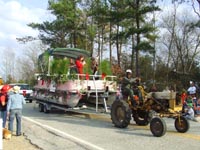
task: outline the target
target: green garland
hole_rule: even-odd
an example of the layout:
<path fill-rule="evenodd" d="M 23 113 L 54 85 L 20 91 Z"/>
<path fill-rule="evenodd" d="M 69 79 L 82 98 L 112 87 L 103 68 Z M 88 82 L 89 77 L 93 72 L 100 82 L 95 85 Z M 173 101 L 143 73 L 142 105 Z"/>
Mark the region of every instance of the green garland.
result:
<path fill-rule="evenodd" d="M 47 81 L 49 80 L 53 80 L 57 83 L 63 83 L 69 80 L 73 80 L 78 79 L 78 75 L 77 77 L 76 72 L 71 72 L 71 74 L 69 70 L 70 68 L 70 59 L 68 58 L 62 59 L 58 59 L 58 58 L 51 61 L 50 74 L 52 75 L 39 75 L 43 78 L 42 79 Z M 99 65 L 98 70 L 98 74 L 101 75 L 102 73 L 108 75 L 112 75 L 112 70 L 110 64 L 111 63 L 107 60 L 103 60 Z M 84 61 L 86 61 L 86 65 L 85 63 L 83 70 L 84 74 L 86 74 L 86 73 L 91 75 L 93 71 L 92 72 L 91 65 L 91 60 L 92 59 L 88 58 Z"/>

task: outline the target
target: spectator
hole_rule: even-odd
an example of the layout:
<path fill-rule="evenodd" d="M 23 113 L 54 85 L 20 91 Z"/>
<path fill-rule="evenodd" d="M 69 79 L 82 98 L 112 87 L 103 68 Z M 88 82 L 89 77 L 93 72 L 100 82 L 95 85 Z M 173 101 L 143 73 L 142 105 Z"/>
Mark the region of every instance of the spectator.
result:
<path fill-rule="evenodd" d="M 192 120 L 194 120 L 194 115 L 193 104 L 192 103 L 188 103 L 187 105 L 187 109 L 185 109 L 185 115 L 184 115 L 187 119 Z"/>
<path fill-rule="evenodd" d="M 197 101 L 197 103 L 194 103 L 194 109 L 197 117 L 200 117 L 200 97 Z"/>
<path fill-rule="evenodd" d="M 26 104 L 26 102 L 23 96 L 19 94 L 20 87 L 18 86 L 14 86 L 13 89 L 14 94 L 13 92 L 13 94 L 9 96 L 9 98 L 7 106 L 7 113 L 9 117 L 9 123 L 8 128 L 12 133 L 13 131 L 13 125 L 14 119 L 16 116 L 16 125 L 17 123 L 16 135 L 19 136 L 21 135 L 21 122 L 22 112 L 23 104 Z"/>
<path fill-rule="evenodd" d="M 184 103 L 183 101 L 182 111 L 184 114 L 185 112 L 188 108 L 188 104 L 193 103 L 192 96 L 190 95 L 186 97 Z"/>
<path fill-rule="evenodd" d="M 193 81 L 190 81 L 190 86 L 187 91 L 189 95 L 196 95 L 196 89 L 195 85 Z"/>
<path fill-rule="evenodd" d="M 182 104 L 184 104 L 186 100 L 187 96 L 187 93 L 185 89 L 183 89 L 182 92 L 181 96 L 181 100 Z"/>
<path fill-rule="evenodd" d="M 9 93 L 9 91 L 11 88 L 11 86 L 7 85 L 3 85 L 1 89 L 0 98 L 0 115 L 2 119 L 3 123 L 2 127 L 5 128 L 6 124 L 7 116 L 7 105 Z"/>

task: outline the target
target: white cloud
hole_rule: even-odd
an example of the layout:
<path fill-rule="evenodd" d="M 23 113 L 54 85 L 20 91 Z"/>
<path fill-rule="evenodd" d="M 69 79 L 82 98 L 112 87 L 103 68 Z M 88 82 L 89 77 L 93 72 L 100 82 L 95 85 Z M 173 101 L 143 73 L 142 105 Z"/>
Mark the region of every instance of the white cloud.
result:
<path fill-rule="evenodd" d="M 12 50 L 15 54 L 17 56 L 21 57 L 22 52 L 25 51 L 25 45 L 22 44 L 17 42 L 16 38 L 20 38 L 26 36 L 32 36 L 37 37 L 37 36 L 39 32 L 27 26 L 27 24 L 34 22 L 37 23 L 41 23 L 45 20 L 50 19 L 46 17 L 49 17 L 48 13 L 46 9 L 49 0 L 0 0 L 0 15 L 1 13 L 0 22 L 0 54 L 1 56 L 8 52 Z M 3 71 L 3 62 L 5 58 L 1 58 L 3 59 L 0 59 L 0 75 L 5 76 L 5 73 L 1 71 Z"/>
<path fill-rule="evenodd" d="M 32 36 L 36 36 L 38 35 L 38 31 L 31 28 L 26 25 L 32 22 L 36 22 L 39 23 L 45 20 L 45 19 L 47 12 L 45 8 L 39 8 L 39 4 L 40 4 L 38 1 L 38 7 L 35 8 L 31 7 L 31 9 L 23 5 L 17 1 L 6 1 L 0 0 L 0 12 L 1 16 L 0 21 L 0 47 L 4 47 L 8 46 L 7 44 L 12 47 L 13 46 L 8 43 L 16 43 L 16 37 L 21 37 L 30 35 Z"/>
<path fill-rule="evenodd" d="M 0 5 L 1 4 L 0 8 L 1 18 L 5 20 L 15 21 L 23 23 L 34 22 L 41 22 L 41 18 L 40 15 L 44 16 L 46 10 L 39 8 L 34 8 L 30 9 L 27 7 L 22 5 L 18 2 L 16 1 L 12 1 L 4 2 L 0 0 L 1 1 Z"/>

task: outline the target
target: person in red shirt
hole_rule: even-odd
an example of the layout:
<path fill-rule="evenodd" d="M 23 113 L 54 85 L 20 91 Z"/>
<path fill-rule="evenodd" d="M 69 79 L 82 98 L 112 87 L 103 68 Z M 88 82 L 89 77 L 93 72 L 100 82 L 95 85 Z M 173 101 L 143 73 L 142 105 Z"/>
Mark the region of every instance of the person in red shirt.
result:
<path fill-rule="evenodd" d="M 11 86 L 9 85 L 3 85 L 0 91 L 0 117 L 1 117 L 3 122 L 2 126 L 4 129 L 6 125 L 7 115 L 7 111 L 6 107 L 7 109 L 7 105 L 9 93 L 10 89 L 11 91 Z"/>
<path fill-rule="evenodd" d="M 79 74 L 83 74 L 83 66 L 85 65 L 85 61 L 83 56 L 81 55 L 76 59 L 75 63 Z M 82 78 L 82 76 L 79 77 Z"/>

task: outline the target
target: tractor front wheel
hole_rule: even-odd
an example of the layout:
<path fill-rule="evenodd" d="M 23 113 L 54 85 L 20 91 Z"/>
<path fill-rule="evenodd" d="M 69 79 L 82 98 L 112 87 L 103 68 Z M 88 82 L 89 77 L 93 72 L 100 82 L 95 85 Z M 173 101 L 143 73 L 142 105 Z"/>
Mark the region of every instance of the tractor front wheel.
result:
<path fill-rule="evenodd" d="M 178 132 L 183 133 L 187 132 L 190 126 L 189 122 L 185 117 L 181 116 L 176 118 L 174 123 L 175 127 Z"/>
<path fill-rule="evenodd" d="M 150 129 L 153 135 L 157 137 L 161 137 L 161 136 L 165 135 L 167 127 L 166 128 L 166 124 L 165 121 L 161 118 L 156 117 L 152 119 L 150 123 Z"/>

